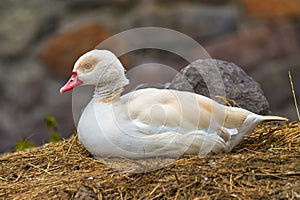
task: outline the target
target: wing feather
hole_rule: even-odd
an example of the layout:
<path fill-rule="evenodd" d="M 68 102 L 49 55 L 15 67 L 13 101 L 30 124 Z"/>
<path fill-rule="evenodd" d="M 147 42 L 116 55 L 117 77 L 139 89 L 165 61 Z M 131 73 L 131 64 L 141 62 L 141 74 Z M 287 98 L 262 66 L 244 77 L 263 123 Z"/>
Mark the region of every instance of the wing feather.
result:
<path fill-rule="evenodd" d="M 200 130 L 209 129 L 212 123 L 218 127 L 223 125 L 227 128 L 231 128 L 240 124 L 244 118 L 237 120 L 240 116 L 237 114 L 232 117 L 230 115 L 235 112 L 225 110 L 225 107 L 206 97 L 188 92 L 172 90 L 164 90 L 149 88 L 147 89 L 141 89 L 123 96 L 122 101 L 126 103 L 127 113 L 129 117 L 137 126 L 142 128 L 144 132 L 148 132 L 151 134 L 156 133 L 160 133 L 164 131 L 173 131 L 177 130 L 181 133 L 196 130 Z"/>

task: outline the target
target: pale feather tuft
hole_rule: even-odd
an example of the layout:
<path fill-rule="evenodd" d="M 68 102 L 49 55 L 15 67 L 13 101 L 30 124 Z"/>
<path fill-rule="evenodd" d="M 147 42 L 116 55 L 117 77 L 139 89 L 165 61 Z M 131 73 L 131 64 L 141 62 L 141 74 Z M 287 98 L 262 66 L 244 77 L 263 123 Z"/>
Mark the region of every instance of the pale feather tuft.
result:
<path fill-rule="evenodd" d="M 288 119 L 284 117 L 276 116 L 261 116 L 263 117 L 263 121 L 288 121 Z"/>

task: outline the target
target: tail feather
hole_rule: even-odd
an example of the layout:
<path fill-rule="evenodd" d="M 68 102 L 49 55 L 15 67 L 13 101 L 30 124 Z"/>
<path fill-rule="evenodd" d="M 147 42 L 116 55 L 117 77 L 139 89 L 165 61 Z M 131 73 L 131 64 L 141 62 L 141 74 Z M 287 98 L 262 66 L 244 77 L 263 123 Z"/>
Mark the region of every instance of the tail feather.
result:
<path fill-rule="evenodd" d="M 249 114 L 246 119 L 242 124 L 239 129 L 238 134 L 232 136 L 229 149 L 226 151 L 228 152 L 232 150 L 243 138 L 244 137 L 250 134 L 260 122 L 267 121 L 288 121 L 288 119 L 283 117 L 275 116 L 265 116 L 254 114 Z"/>
<path fill-rule="evenodd" d="M 288 121 L 288 119 L 284 117 L 276 116 L 261 116 L 263 117 L 263 121 Z"/>

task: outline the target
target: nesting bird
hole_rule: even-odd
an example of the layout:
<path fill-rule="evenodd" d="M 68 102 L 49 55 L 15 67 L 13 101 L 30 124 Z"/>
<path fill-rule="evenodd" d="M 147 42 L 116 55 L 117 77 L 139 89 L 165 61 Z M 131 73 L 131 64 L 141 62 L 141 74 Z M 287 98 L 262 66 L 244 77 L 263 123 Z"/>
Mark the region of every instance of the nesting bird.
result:
<path fill-rule="evenodd" d="M 123 66 L 119 60 L 112 52 L 105 50 L 93 50 L 84 54 L 76 61 L 70 79 L 59 91 L 63 93 L 83 84 L 95 85 L 94 96 L 82 113 L 77 128 L 79 140 L 91 154 L 97 157 L 124 157 L 136 159 L 162 156 L 175 157 L 185 154 L 205 155 L 211 153 L 229 152 L 262 121 L 284 121 L 288 119 L 277 116 L 261 116 L 241 108 L 224 106 L 207 97 L 189 92 L 166 89 L 147 88 L 134 91 L 121 96 L 123 89 L 129 82 L 125 75 Z"/>

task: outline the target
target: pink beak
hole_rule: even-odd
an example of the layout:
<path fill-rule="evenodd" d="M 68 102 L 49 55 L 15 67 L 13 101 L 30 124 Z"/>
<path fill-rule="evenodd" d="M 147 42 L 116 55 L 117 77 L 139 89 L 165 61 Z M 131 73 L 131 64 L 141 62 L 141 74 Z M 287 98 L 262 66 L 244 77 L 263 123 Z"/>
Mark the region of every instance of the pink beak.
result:
<path fill-rule="evenodd" d="M 78 79 L 78 75 L 77 72 L 72 72 L 72 75 L 68 81 L 60 90 L 60 92 L 61 94 L 72 89 L 77 86 L 83 83 Z"/>

